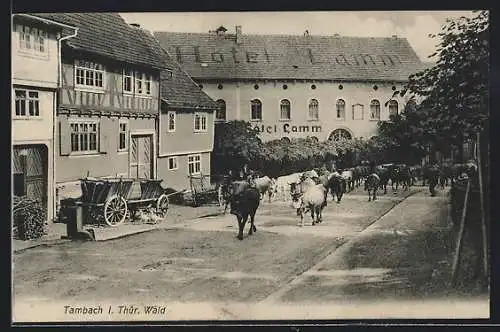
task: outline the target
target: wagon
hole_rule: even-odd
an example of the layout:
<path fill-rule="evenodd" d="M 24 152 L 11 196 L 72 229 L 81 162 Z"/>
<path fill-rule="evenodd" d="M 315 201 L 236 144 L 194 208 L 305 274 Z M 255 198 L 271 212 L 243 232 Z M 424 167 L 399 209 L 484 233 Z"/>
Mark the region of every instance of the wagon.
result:
<path fill-rule="evenodd" d="M 165 191 L 160 184 L 163 180 L 143 179 L 113 178 L 109 179 L 85 178 L 80 180 L 82 193 L 81 204 L 86 212 L 86 216 L 98 221 L 99 225 L 103 219 L 107 225 L 114 227 L 123 223 L 127 217 L 133 216 L 140 210 L 147 208 L 154 208 L 157 215 L 161 217 L 165 216 L 169 207 L 169 196 L 178 193 L 165 194 Z M 132 190 L 136 188 L 139 190 Z"/>
<path fill-rule="evenodd" d="M 190 175 L 188 177 L 190 180 L 190 186 L 192 197 L 192 201 L 194 206 L 199 206 L 204 203 L 215 201 L 219 204 L 220 207 L 224 207 L 226 194 L 230 177 L 225 175 L 221 176 L 215 175 L 212 176 L 200 174 Z M 215 183 L 211 183 L 209 179 L 216 179 Z"/>

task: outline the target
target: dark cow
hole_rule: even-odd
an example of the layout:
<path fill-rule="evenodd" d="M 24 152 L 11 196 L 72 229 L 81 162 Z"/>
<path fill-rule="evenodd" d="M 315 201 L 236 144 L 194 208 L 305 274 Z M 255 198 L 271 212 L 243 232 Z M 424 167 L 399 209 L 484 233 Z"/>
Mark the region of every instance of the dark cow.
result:
<path fill-rule="evenodd" d="M 333 200 L 337 199 L 337 203 L 340 203 L 343 195 L 346 192 L 347 188 L 347 184 L 346 179 L 336 172 L 334 172 L 328 177 L 328 181 L 324 184 L 327 189 L 328 190 L 329 190 L 333 198 Z"/>
<path fill-rule="evenodd" d="M 412 183 L 412 177 L 411 172 L 409 167 L 404 164 L 398 164 L 391 168 L 391 184 L 393 191 L 394 189 L 394 184 L 396 185 L 395 190 L 397 191 L 400 184 L 403 186 L 403 190 L 406 191 L 408 190 Z"/>
<path fill-rule="evenodd" d="M 425 172 L 424 179 L 428 180 L 429 187 L 429 191 L 433 197 L 436 196 L 435 186 L 436 187 L 437 186 L 439 178 L 440 170 L 439 172 L 439 167 L 436 165 L 429 165 L 426 168 Z"/>
<path fill-rule="evenodd" d="M 377 199 L 376 194 L 378 189 L 380 185 L 380 178 L 376 173 L 372 173 L 366 178 L 365 183 L 365 190 L 368 191 L 368 197 L 369 197 L 368 201 L 375 200 Z"/>
<path fill-rule="evenodd" d="M 442 164 L 439 170 L 439 183 L 442 189 L 446 186 L 448 186 L 449 182 L 453 182 L 454 180 L 452 167 L 449 165 L 444 164 L 443 166 Z"/>
<path fill-rule="evenodd" d="M 379 176 L 380 180 L 380 188 L 384 190 L 384 194 L 387 194 L 387 185 L 389 181 L 390 177 L 390 169 L 386 167 L 378 166 L 376 166 L 375 169 L 375 173 Z"/>
<path fill-rule="evenodd" d="M 248 235 L 251 235 L 257 231 L 254 222 L 255 215 L 260 203 L 260 193 L 258 189 L 250 186 L 250 184 L 246 181 L 235 181 L 231 183 L 229 190 L 230 200 L 230 206 L 231 208 L 230 213 L 235 215 L 237 218 L 239 229 L 237 238 L 243 241 L 243 231 L 249 216 L 251 224 Z"/>

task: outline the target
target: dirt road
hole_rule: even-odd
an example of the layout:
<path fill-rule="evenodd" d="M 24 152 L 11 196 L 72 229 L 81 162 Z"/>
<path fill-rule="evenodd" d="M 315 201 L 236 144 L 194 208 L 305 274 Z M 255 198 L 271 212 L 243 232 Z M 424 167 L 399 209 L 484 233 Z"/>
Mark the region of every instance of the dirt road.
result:
<path fill-rule="evenodd" d="M 394 194 L 390 193 L 371 203 L 358 191 L 346 196 L 340 205 L 330 201 L 323 214 L 324 223 L 312 227 L 309 221 L 303 228 L 297 226 L 298 218 L 291 207 L 284 203 L 262 203 L 256 218 L 257 233 L 240 241 L 236 239 L 237 226 L 233 215 L 206 216 L 187 224 L 104 242 L 70 243 L 48 247 L 39 247 L 14 255 L 14 315 L 20 319 L 44 319 L 43 308 L 52 307 L 51 313 L 55 320 L 78 320 L 78 316 L 66 314 L 64 306 L 79 307 L 84 303 L 103 306 L 106 310 L 111 304 L 115 315 L 119 304 L 136 304 L 140 306 L 139 316 L 126 314 L 121 316 L 86 316 L 82 319 L 121 320 L 144 318 L 142 305 L 157 304 L 166 306 L 175 303 L 212 303 L 257 303 L 279 290 L 379 219 L 407 196 L 422 189 L 414 187 L 411 192 Z M 312 302 L 318 296 L 313 292 L 296 292 L 289 296 L 289 300 Z M 223 310 L 215 315 L 219 318 L 246 319 L 243 317 L 235 318 Z M 169 316 L 149 316 L 145 319 L 173 319 L 171 311 Z M 205 308 L 205 315 L 212 311 Z M 176 320 L 184 317 L 181 312 Z"/>

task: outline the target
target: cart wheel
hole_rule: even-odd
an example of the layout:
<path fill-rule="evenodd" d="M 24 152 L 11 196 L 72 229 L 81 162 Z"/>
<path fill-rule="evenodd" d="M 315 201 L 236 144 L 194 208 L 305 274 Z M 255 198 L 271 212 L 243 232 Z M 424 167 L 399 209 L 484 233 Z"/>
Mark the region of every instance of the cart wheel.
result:
<path fill-rule="evenodd" d="M 165 216 L 169 207 L 169 200 L 167 195 L 163 194 L 158 198 L 156 208 L 156 213 L 162 217 L 166 217 Z"/>
<path fill-rule="evenodd" d="M 127 215 L 128 210 L 126 200 L 122 197 L 117 195 L 113 195 L 106 203 L 104 207 L 104 219 L 108 225 L 114 227 L 119 225 L 124 222 Z"/>
<path fill-rule="evenodd" d="M 218 189 L 218 199 L 219 205 L 221 208 L 225 206 L 225 201 L 223 193 L 223 187 L 221 184 Z"/>

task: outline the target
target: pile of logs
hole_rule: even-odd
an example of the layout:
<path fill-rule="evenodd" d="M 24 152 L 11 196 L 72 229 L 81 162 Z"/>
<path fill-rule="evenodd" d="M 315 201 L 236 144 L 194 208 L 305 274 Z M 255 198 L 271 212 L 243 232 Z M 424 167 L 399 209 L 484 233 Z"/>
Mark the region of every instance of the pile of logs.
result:
<path fill-rule="evenodd" d="M 15 239 L 26 240 L 36 239 L 39 238 L 46 233 L 46 212 L 40 201 L 36 200 L 30 199 L 25 196 L 19 197 L 14 195 L 13 200 L 13 235 Z"/>

